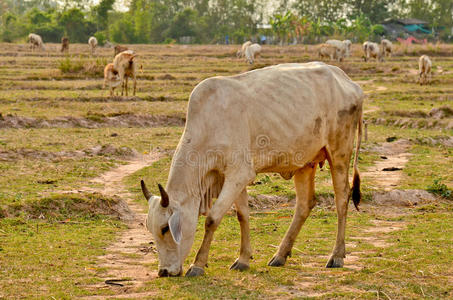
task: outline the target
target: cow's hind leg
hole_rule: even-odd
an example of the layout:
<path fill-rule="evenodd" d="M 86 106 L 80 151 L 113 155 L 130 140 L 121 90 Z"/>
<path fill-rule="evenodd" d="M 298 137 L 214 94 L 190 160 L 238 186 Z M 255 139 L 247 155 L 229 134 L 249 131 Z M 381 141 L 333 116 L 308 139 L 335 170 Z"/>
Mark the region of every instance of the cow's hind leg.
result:
<path fill-rule="evenodd" d="M 237 211 L 237 217 L 240 224 L 241 234 L 241 238 L 240 255 L 238 259 L 234 262 L 230 269 L 243 271 L 249 269 L 249 263 L 251 256 L 252 252 L 250 242 L 249 214 L 248 197 L 246 189 L 244 189 L 238 198 L 235 202 L 235 204 Z"/>
<path fill-rule="evenodd" d="M 299 232 L 306 219 L 309 215 L 316 202 L 314 195 L 314 181 L 317 164 L 313 166 L 308 165 L 303 168 L 295 172 L 294 179 L 296 191 L 296 207 L 292 222 L 283 239 L 276 254 L 274 256 L 268 263 L 269 266 L 282 266 L 285 264 L 287 257 L 291 255 L 291 250 Z"/>
<path fill-rule="evenodd" d="M 226 177 L 222 190 L 218 198 L 215 202 L 208 215 L 205 222 L 205 232 L 202 244 L 197 254 L 194 262 L 185 275 L 191 277 L 194 276 L 199 276 L 204 274 L 204 268 L 206 265 L 208 260 L 209 250 L 213 237 L 214 233 L 221 221 L 224 215 L 230 208 L 246 187 L 249 182 L 255 178 L 256 174 L 247 169 L 240 171 L 239 169 L 238 174 L 244 175 L 235 177 L 234 176 Z"/>
<path fill-rule="evenodd" d="M 336 242 L 331 256 L 326 265 L 327 268 L 332 268 L 343 267 L 345 255 L 345 235 L 346 221 L 348 205 L 348 201 L 350 190 L 348 179 L 349 160 L 351 156 L 352 149 L 343 149 L 343 151 L 339 151 L 331 156 L 329 160 L 329 163 L 331 170 L 337 212 L 338 224 Z"/>

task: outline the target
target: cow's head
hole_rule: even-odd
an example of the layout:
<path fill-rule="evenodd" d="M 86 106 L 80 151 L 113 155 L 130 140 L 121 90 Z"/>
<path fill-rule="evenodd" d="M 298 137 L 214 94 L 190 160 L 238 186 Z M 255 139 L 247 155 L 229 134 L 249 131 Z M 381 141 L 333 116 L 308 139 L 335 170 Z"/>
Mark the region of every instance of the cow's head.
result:
<path fill-rule="evenodd" d="M 148 202 L 149 209 L 146 221 L 146 228 L 153 235 L 159 258 L 159 269 L 158 273 L 159 277 L 174 276 L 180 276 L 182 273 L 182 265 L 190 250 L 193 240 L 190 243 L 190 238 L 182 239 L 183 231 L 181 224 L 182 214 L 179 207 L 174 206 L 170 201 L 168 194 L 161 185 L 159 185 L 160 197 L 152 195 L 147 189 L 143 179 L 141 185 L 143 193 Z"/>

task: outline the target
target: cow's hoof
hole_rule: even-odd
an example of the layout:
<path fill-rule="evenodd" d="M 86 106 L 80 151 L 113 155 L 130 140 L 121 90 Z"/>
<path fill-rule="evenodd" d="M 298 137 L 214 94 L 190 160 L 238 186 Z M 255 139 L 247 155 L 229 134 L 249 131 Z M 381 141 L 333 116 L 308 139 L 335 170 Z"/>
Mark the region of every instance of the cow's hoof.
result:
<path fill-rule="evenodd" d="M 286 262 L 286 258 L 282 256 L 275 255 L 269 262 L 268 265 L 269 266 L 277 267 L 284 266 L 284 265 Z"/>
<path fill-rule="evenodd" d="M 249 265 L 248 265 L 244 263 L 239 262 L 238 258 L 230 267 L 230 270 L 233 270 L 244 271 L 249 269 Z"/>
<path fill-rule="evenodd" d="M 327 263 L 326 266 L 326 268 L 342 268 L 344 264 L 343 258 L 339 257 L 331 257 Z"/>
<path fill-rule="evenodd" d="M 185 275 L 187 277 L 193 277 L 200 276 L 204 275 L 204 269 L 200 267 L 193 265 L 189 268 L 189 269 Z"/>

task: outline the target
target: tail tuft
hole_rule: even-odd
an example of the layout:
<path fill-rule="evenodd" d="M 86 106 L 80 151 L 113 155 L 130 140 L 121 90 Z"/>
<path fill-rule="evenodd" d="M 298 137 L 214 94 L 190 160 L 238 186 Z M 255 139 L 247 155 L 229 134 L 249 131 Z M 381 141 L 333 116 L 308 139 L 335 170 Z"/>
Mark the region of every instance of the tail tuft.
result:
<path fill-rule="evenodd" d="M 358 205 L 359 206 L 361 200 L 360 181 L 360 176 L 358 172 L 354 172 L 353 182 L 352 189 L 352 198 L 355 208 L 356 206 L 357 211 L 359 211 Z"/>

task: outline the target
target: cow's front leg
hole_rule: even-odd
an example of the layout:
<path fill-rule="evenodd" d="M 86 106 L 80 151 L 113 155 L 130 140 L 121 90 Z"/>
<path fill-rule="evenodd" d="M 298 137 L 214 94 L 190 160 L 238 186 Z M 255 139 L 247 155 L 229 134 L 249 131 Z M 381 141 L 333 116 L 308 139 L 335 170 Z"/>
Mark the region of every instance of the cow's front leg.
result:
<path fill-rule="evenodd" d="M 316 203 L 314 197 L 314 179 L 317 165 L 312 167 L 309 165 L 297 171 L 294 176 L 294 180 L 296 189 L 296 207 L 292 222 L 286 233 L 284 238 L 280 244 L 278 251 L 268 263 L 269 266 L 283 266 L 286 262 L 287 257 L 290 256 L 293 245 L 302 226 Z"/>
<path fill-rule="evenodd" d="M 252 252 L 250 242 L 249 214 L 248 197 L 246 189 L 244 189 L 239 196 L 235 203 L 237 211 L 237 217 L 240 224 L 241 234 L 241 240 L 240 253 L 239 257 L 233 264 L 229 269 L 241 271 L 249 269 L 249 263 L 251 256 Z"/>
<path fill-rule="evenodd" d="M 190 277 L 195 276 L 199 276 L 204 274 L 204 268 L 206 265 L 208 260 L 209 250 L 213 237 L 215 231 L 220 223 L 223 216 L 231 207 L 234 202 L 239 196 L 241 192 L 245 189 L 247 185 L 251 180 L 248 178 L 245 180 L 240 180 L 233 178 L 226 177 L 221 193 L 211 209 L 206 219 L 205 226 L 205 232 L 202 244 L 197 254 L 194 262 L 185 275 Z"/>

